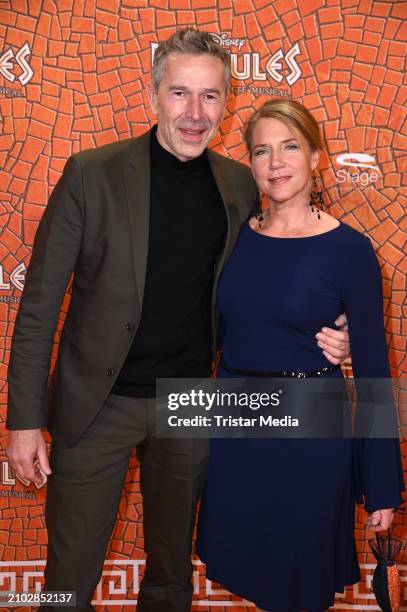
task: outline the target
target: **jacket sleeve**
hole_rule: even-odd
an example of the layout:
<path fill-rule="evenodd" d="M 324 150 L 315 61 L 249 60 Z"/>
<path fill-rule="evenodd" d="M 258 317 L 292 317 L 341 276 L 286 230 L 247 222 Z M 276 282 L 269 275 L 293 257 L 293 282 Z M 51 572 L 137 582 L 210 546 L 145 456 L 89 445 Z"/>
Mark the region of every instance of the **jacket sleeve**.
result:
<path fill-rule="evenodd" d="M 401 493 L 404 488 L 400 448 L 397 430 L 396 410 L 393 402 L 383 317 L 381 275 L 376 255 L 369 239 L 362 237 L 352 250 L 350 261 L 343 284 L 343 300 L 348 320 L 353 373 L 356 379 L 356 388 L 358 397 L 357 422 L 364 422 L 364 428 L 360 431 L 371 432 L 376 428 L 372 436 L 358 437 L 355 442 L 358 493 L 364 496 L 365 507 L 368 512 L 380 509 L 395 507 L 402 503 Z M 377 418 L 383 419 L 381 423 L 394 424 L 393 434 L 385 433 L 386 437 L 379 437 L 384 429 Z"/>
<path fill-rule="evenodd" d="M 47 392 L 49 369 L 54 336 L 62 301 L 71 276 L 74 271 L 80 250 L 84 220 L 84 203 L 81 166 L 76 157 L 71 157 L 68 161 L 61 177 L 54 189 L 38 228 L 34 242 L 32 254 L 14 330 L 8 373 L 8 411 L 6 425 L 8 429 L 32 429 L 45 427 L 47 423 Z"/>

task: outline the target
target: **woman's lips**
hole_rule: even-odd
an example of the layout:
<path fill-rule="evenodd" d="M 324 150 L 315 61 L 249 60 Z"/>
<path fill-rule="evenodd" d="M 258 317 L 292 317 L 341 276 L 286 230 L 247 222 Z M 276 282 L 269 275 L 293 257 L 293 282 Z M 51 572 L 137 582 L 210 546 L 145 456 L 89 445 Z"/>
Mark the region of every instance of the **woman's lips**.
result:
<path fill-rule="evenodd" d="M 269 182 L 273 184 L 282 184 L 287 182 L 291 177 L 289 176 L 284 176 L 282 177 L 277 177 L 269 179 Z"/>

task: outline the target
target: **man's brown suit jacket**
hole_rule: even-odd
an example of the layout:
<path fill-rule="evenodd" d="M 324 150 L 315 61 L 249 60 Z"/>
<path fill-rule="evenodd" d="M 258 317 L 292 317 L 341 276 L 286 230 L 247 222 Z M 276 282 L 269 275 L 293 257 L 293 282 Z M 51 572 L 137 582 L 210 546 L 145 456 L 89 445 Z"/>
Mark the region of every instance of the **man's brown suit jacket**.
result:
<path fill-rule="evenodd" d="M 60 444 L 68 446 L 77 440 L 93 420 L 106 399 L 125 360 L 137 329 L 142 308 L 148 251 L 150 188 L 149 131 L 143 136 L 75 154 L 68 161 L 62 175 L 51 196 L 37 232 L 14 332 L 9 368 L 9 402 L 7 424 L 8 429 L 30 429 L 47 427 Z M 228 223 L 226 243 L 215 267 L 212 306 L 212 326 L 213 344 L 216 336 L 216 286 L 220 273 L 232 250 L 241 224 L 248 216 L 255 202 L 255 187 L 249 168 L 208 150 L 209 162 L 225 207 Z M 73 274 L 71 302 L 61 336 L 56 367 L 48 390 L 49 368 L 55 330 L 62 301 Z"/>

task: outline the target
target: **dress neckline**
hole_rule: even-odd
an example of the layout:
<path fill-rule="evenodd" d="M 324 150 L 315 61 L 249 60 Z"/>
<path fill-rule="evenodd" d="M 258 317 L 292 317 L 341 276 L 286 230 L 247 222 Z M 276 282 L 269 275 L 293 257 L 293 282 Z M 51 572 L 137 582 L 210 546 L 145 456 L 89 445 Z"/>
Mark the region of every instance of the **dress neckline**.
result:
<path fill-rule="evenodd" d="M 279 237 L 262 234 L 253 229 L 250 225 L 250 221 L 247 221 L 247 226 L 251 233 L 255 234 L 263 238 L 274 240 L 299 240 L 314 239 L 320 237 L 325 236 L 334 232 L 341 228 L 343 224 L 339 219 L 339 225 L 331 229 L 321 233 L 307 236 L 290 237 L 280 236 Z"/>

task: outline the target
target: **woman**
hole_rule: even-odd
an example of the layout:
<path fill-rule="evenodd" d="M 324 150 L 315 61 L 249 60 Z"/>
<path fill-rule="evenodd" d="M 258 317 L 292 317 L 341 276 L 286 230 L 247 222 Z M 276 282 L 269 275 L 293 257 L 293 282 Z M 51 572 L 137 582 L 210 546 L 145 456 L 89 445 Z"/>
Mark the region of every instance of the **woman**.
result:
<path fill-rule="evenodd" d="M 348 317 L 353 368 L 356 377 L 388 378 L 389 372 L 383 322 L 380 272 L 371 243 L 365 236 L 317 208 L 316 201 L 322 202 L 321 194 L 316 192 L 313 178 L 322 148 L 318 125 L 310 113 L 299 103 L 289 100 L 273 100 L 266 103 L 250 120 L 246 135 L 254 177 L 269 206 L 264 214 L 260 211 L 244 225 L 219 285 L 218 298 L 223 330 L 222 359 L 218 376 L 235 377 L 246 372 L 260 376 L 268 371 L 280 376 L 286 371 L 310 377 L 319 372 L 322 377 L 341 378 L 341 370 L 330 365 L 314 341 L 315 332 L 323 326 L 330 326 L 343 310 Z M 391 523 L 394 508 L 400 504 L 403 486 L 399 444 L 395 438 L 362 440 L 356 442 L 359 477 L 355 478 L 354 441 L 338 438 L 332 439 L 212 439 L 208 481 L 202 503 L 198 531 L 197 552 L 206 564 L 208 577 L 219 582 L 231 591 L 255 603 L 260 609 L 275 612 L 320 612 L 334 604 L 334 595 L 360 579 L 354 541 L 354 501 L 359 485 L 369 515 L 367 527 L 374 530 L 386 529 Z"/>

